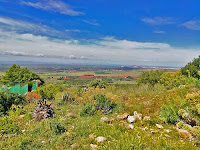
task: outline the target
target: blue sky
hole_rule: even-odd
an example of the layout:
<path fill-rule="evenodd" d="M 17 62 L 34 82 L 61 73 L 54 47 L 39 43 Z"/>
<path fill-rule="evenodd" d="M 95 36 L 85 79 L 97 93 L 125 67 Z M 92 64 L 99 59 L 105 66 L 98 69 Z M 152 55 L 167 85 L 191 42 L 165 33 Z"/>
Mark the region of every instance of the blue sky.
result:
<path fill-rule="evenodd" d="M 109 64 L 134 65 L 182 66 L 200 54 L 200 1 L 196 0 L 133 0 L 41 0 L 0 0 L 0 61 L 23 61 L 62 63 L 87 64 Z"/>

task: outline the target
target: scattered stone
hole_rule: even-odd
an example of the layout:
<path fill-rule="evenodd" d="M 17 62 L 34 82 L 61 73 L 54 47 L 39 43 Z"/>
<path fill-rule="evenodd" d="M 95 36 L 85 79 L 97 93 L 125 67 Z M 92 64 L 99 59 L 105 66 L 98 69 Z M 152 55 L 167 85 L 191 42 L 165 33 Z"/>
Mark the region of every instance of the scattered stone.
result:
<path fill-rule="evenodd" d="M 106 117 L 102 117 L 101 120 L 101 122 L 104 122 L 110 124 L 115 120 L 112 118 L 110 119 Z"/>
<path fill-rule="evenodd" d="M 160 129 L 163 129 L 164 127 L 162 125 L 158 124 L 155 125 Z"/>
<path fill-rule="evenodd" d="M 180 85 L 179 88 L 184 88 L 186 86 L 184 85 Z"/>
<path fill-rule="evenodd" d="M 106 141 L 107 139 L 106 138 L 102 136 L 99 136 L 95 139 L 98 143 Z"/>
<path fill-rule="evenodd" d="M 142 114 L 141 113 L 137 113 L 137 111 L 134 111 L 134 115 L 136 119 L 142 120 Z"/>
<path fill-rule="evenodd" d="M 127 113 L 122 114 L 124 115 L 118 115 L 117 118 L 119 120 L 124 120 L 128 118 L 129 114 Z"/>
<path fill-rule="evenodd" d="M 98 150 L 98 146 L 94 144 L 90 144 L 91 149 L 94 150 Z"/>
<path fill-rule="evenodd" d="M 142 119 L 145 121 L 146 121 L 150 120 L 150 116 L 146 116 Z"/>
<path fill-rule="evenodd" d="M 130 123 L 135 123 L 136 121 L 136 117 L 134 116 L 128 116 L 127 121 Z"/>
<path fill-rule="evenodd" d="M 192 135 L 186 130 L 182 129 L 178 129 L 178 133 L 181 137 L 185 138 L 190 137 L 188 138 L 192 138 Z"/>
<path fill-rule="evenodd" d="M 165 132 L 170 133 L 170 130 L 168 129 L 164 129 Z"/>
<path fill-rule="evenodd" d="M 134 129 L 134 126 L 131 124 L 128 125 L 129 129 Z"/>
<path fill-rule="evenodd" d="M 22 130 L 22 133 L 26 132 L 24 131 L 26 130 Z"/>
<path fill-rule="evenodd" d="M 146 127 L 141 129 L 144 131 L 148 130 L 148 127 Z"/>
<path fill-rule="evenodd" d="M 45 143 L 45 141 L 41 141 L 41 143 Z"/>
<path fill-rule="evenodd" d="M 76 115 L 72 112 L 71 112 L 66 115 L 67 117 L 76 118 Z"/>

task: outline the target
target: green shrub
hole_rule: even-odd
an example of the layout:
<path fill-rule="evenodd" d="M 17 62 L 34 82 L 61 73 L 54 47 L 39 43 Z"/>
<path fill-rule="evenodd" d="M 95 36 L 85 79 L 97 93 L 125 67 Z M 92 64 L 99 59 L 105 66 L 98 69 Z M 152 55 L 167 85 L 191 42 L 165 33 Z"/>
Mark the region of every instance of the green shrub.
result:
<path fill-rule="evenodd" d="M 159 82 L 161 78 L 161 75 L 165 72 L 157 70 L 153 71 L 155 70 L 151 70 L 149 71 L 143 71 L 138 78 L 137 83 L 140 84 L 149 84 L 153 86 L 158 83 L 159 83 Z"/>
<path fill-rule="evenodd" d="M 2 134 L 4 133 L 7 134 L 18 133 L 19 132 L 19 128 L 17 124 L 17 121 L 11 117 L 7 116 L 6 116 L 2 118 L 1 117 L 0 124 L 0 131 L 3 131 Z"/>
<path fill-rule="evenodd" d="M 22 104 L 26 103 L 25 98 L 24 96 L 20 95 L 19 95 L 16 93 L 9 93 L 2 91 L 0 91 L 0 114 L 5 114 L 10 108 L 13 104 L 18 105 L 18 104 Z"/>
<path fill-rule="evenodd" d="M 90 87 L 91 87 L 98 88 L 96 87 L 102 88 L 106 88 L 104 82 L 101 80 L 94 80 L 90 83 Z"/>
<path fill-rule="evenodd" d="M 81 116 L 90 116 L 94 115 L 95 111 L 96 111 L 96 107 L 91 103 L 90 102 L 86 102 L 84 105 L 84 108 L 81 110 L 80 115 Z"/>
<path fill-rule="evenodd" d="M 106 114 L 110 113 L 115 106 L 115 104 L 111 102 L 112 101 L 108 99 L 104 96 L 106 95 L 96 95 L 95 97 L 94 95 L 94 99 L 96 102 L 97 108 L 105 111 L 103 112 Z"/>
<path fill-rule="evenodd" d="M 66 130 L 61 122 L 60 123 L 58 119 L 53 119 L 51 120 L 50 121 L 50 128 L 52 132 L 56 134 L 60 134 L 66 131 Z"/>
<path fill-rule="evenodd" d="M 178 112 L 175 106 L 173 105 L 174 106 L 165 105 L 161 107 L 160 116 L 166 123 L 170 123 L 175 124 L 179 119 L 180 121 L 180 117 L 178 116 Z"/>

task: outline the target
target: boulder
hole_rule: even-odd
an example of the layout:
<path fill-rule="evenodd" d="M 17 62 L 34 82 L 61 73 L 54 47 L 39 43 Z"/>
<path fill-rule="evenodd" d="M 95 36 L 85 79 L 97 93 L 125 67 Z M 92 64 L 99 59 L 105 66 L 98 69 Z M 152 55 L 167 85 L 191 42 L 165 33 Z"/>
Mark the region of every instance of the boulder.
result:
<path fill-rule="evenodd" d="M 99 143 L 102 142 L 107 141 L 107 139 L 106 138 L 102 136 L 98 136 L 95 140 Z"/>
<path fill-rule="evenodd" d="M 129 124 L 128 127 L 130 129 L 134 129 L 134 126 L 131 124 Z"/>
<path fill-rule="evenodd" d="M 137 111 L 134 111 L 134 115 L 136 118 L 137 119 L 142 120 L 142 114 L 141 113 L 137 113 Z"/>
<path fill-rule="evenodd" d="M 127 121 L 130 123 L 135 123 L 136 121 L 136 117 L 134 116 L 128 116 Z"/>
<path fill-rule="evenodd" d="M 122 114 L 124 115 L 118 115 L 117 118 L 119 120 L 124 120 L 128 118 L 129 114 L 127 113 Z"/>
<path fill-rule="evenodd" d="M 115 120 L 112 118 L 110 119 L 106 117 L 102 117 L 101 120 L 101 122 L 104 122 L 110 124 Z"/>
<path fill-rule="evenodd" d="M 186 138 L 192 138 L 192 135 L 186 130 L 182 129 L 178 129 L 178 133 L 181 137 Z"/>

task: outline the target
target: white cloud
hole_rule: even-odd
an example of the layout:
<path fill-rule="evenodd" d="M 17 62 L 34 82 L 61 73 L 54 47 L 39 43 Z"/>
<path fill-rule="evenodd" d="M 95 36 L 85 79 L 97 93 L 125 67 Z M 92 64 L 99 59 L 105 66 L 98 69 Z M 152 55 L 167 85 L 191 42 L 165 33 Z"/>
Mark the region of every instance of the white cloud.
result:
<path fill-rule="evenodd" d="M 41 9 L 52 12 L 55 12 L 66 15 L 75 16 L 81 15 L 84 13 L 82 12 L 73 10 L 69 5 L 59 0 L 36 0 L 39 1 L 34 3 L 32 2 L 28 2 L 24 1 L 20 2 L 25 5 L 33 7 L 39 9 Z"/>
<path fill-rule="evenodd" d="M 82 32 L 80 30 L 76 29 L 67 29 L 64 31 L 69 32 Z"/>
<path fill-rule="evenodd" d="M 194 30 L 200 30 L 200 21 L 189 21 L 184 23 L 181 25 L 189 29 Z"/>
<path fill-rule="evenodd" d="M 141 20 L 146 23 L 152 25 L 160 25 L 171 24 L 176 23 L 172 21 L 172 18 L 166 17 L 155 17 L 153 18 L 142 18 Z"/>
<path fill-rule="evenodd" d="M 168 44 L 164 43 L 142 42 L 131 41 L 125 40 L 118 40 L 112 37 L 107 37 L 103 39 L 99 40 L 89 40 L 87 43 L 83 44 L 77 40 L 63 40 L 49 40 L 49 38 L 44 36 L 37 36 L 30 34 L 21 34 L 14 32 L 8 31 L 4 31 L 0 30 L 0 57 L 1 61 L 10 61 L 7 59 L 22 60 L 41 61 L 45 61 L 61 63 L 72 62 L 85 63 L 85 62 L 93 64 L 97 63 L 102 64 L 115 63 L 119 64 L 140 65 L 161 65 L 165 66 L 169 65 L 178 66 L 186 64 L 186 63 L 199 55 L 200 49 L 193 49 L 175 48 Z"/>
<path fill-rule="evenodd" d="M 91 25 L 97 26 L 101 25 L 95 21 L 82 20 L 84 21 L 82 22 L 84 22 Z"/>
<path fill-rule="evenodd" d="M 152 32 L 155 32 L 153 33 L 161 34 L 165 34 L 165 31 L 157 30 L 156 30 Z"/>
<path fill-rule="evenodd" d="M 37 35 L 55 36 L 60 37 L 67 37 L 67 35 L 62 32 L 49 27 L 48 26 L 35 24 L 24 21 L 17 20 L 9 18 L 0 17 L 0 29 L 8 31 L 13 31 L 21 33 L 31 33 Z"/>

